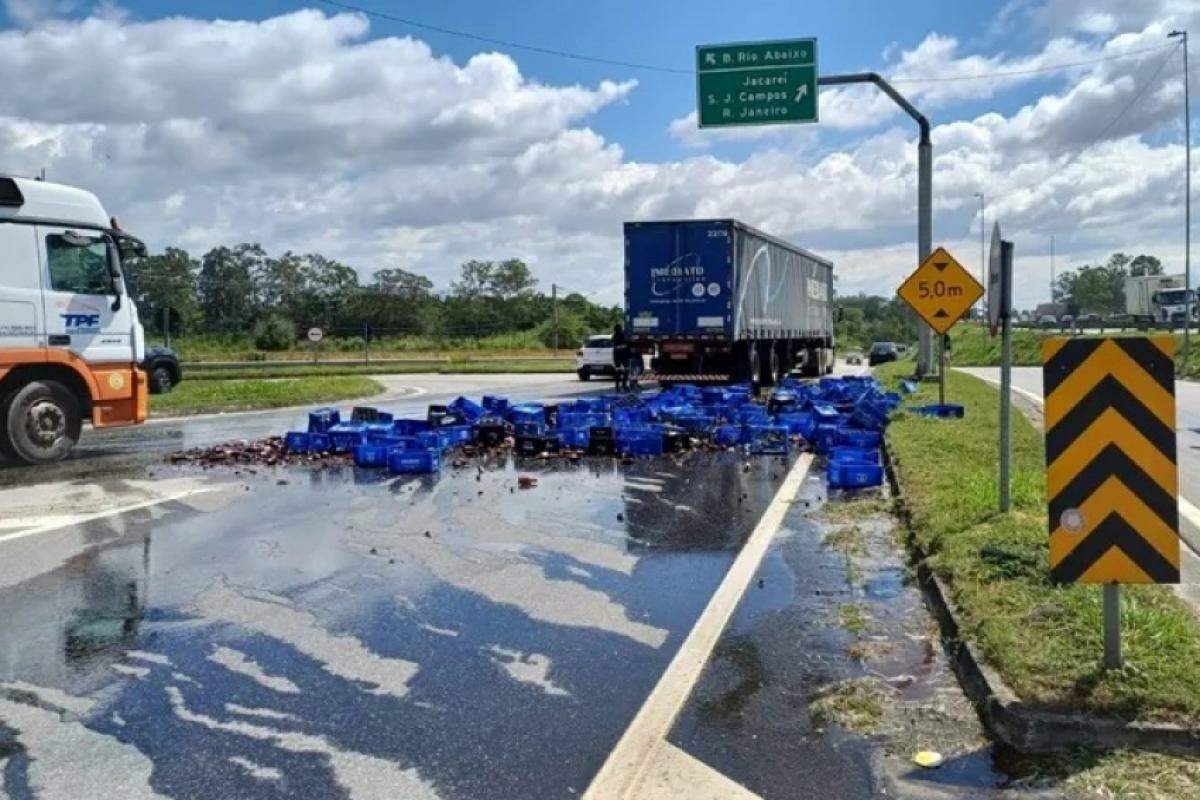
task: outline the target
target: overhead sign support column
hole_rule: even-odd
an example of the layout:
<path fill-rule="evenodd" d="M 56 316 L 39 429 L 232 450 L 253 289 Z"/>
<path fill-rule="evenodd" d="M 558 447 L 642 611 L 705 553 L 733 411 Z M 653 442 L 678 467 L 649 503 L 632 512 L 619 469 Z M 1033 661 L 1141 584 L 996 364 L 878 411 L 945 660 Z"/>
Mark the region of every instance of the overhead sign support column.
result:
<path fill-rule="evenodd" d="M 877 73 L 864 73 L 820 76 L 817 81 L 821 86 L 866 83 L 873 83 L 919 124 L 918 156 L 918 264 L 926 261 L 932 250 L 932 150 L 929 120 Z M 917 373 L 920 378 L 931 373 L 932 366 L 932 331 L 928 325 L 918 323 L 919 336 Z"/>

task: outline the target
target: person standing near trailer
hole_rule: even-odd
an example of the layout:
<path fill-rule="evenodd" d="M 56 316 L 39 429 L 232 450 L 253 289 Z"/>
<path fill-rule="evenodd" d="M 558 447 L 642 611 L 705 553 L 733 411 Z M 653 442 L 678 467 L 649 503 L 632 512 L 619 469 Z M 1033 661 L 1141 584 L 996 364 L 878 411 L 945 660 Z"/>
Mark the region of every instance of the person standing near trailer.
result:
<path fill-rule="evenodd" d="M 612 344 L 615 388 L 620 392 L 629 388 L 629 371 L 630 351 L 623 327 L 620 323 L 614 325 L 612 337 Z"/>

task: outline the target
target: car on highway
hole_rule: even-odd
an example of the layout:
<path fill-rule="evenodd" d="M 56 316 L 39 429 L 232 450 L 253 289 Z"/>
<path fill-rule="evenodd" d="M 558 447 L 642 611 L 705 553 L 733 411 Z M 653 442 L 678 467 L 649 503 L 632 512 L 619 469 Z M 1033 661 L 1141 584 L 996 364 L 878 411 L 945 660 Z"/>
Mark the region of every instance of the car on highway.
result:
<path fill-rule="evenodd" d="M 858 351 L 851 351 L 846 354 L 845 359 L 846 364 L 851 365 L 861 365 L 863 362 L 863 354 Z"/>
<path fill-rule="evenodd" d="M 1071 330 L 1075 328 L 1075 317 L 1069 314 L 1065 314 L 1059 318 L 1059 325 L 1064 330 Z"/>
<path fill-rule="evenodd" d="M 1058 326 L 1058 318 L 1051 314 L 1043 314 L 1038 319 L 1038 326 L 1042 328 L 1053 328 Z"/>
<path fill-rule="evenodd" d="M 149 389 L 151 394 L 162 394 L 169 393 L 182 379 L 182 368 L 180 360 L 177 354 L 173 349 L 163 346 L 147 346 L 145 350 L 145 357 L 140 366 L 147 375 L 149 380 Z"/>
<path fill-rule="evenodd" d="M 1081 330 L 1096 329 L 1101 328 L 1103 324 L 1101 316 L 1096 313 L 1086 313 L 1078 316 L 1076 320 L 1076 326 Z"/>
<path fill-rule="evenodd" d="M 581 349 L 577 351 L 577 374 L 580 380 L 587 381 L 595 374 L 613 375 L 614 369 L 612 335 L 592 335 L 585 340 Z"/>
<path fill-rule="evenodd" d="M 871 347 L 868 354 L 868 362 L 871 367 L 879 364 L 899 360 L 899 351 L 897 345 L 891 342 L 874 342 Z"/>

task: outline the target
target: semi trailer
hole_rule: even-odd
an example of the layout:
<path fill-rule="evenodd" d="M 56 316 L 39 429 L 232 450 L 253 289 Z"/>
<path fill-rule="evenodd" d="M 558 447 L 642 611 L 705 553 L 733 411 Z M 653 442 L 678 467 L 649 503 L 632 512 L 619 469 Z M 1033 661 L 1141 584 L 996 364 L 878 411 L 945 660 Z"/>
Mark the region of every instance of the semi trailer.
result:
<path fill-rule="evenodd" d="M 1184 274 L 1171 275 L 1130 276 L 1125 278 L 1126 312 L 1138 326 L 1170 326 L 1183 323 L 1190 305 L 1194 322 L 1196 313 L 1194 292 L 1186 288 Z"/>
<path fill-rule="evenodd" d="M 121 230 L 92 193 L 79 188 L 32 179 L 0 176 L 0 351 L 0 455 L 26 463 L 51 462 L 65 457 L 77 442 L 84 419 L 97 428 L 142 423 L 148 414 L 147 377 L 140 365 L 145 355 L 144 335 L 135 304 L 124 283 L 123 262 L 146 253 L 143 243 Z"/>
<path fill-rule="evenodd" d="M 730 219 L 627 222 L 624 226 L 626 335 L 634 352 L 650 356 L 650 373 L 642 378 L 667 382 L 715 382 L 748 381 L 765 386 L 774 385 L 793 369 L 811 377 L 832 372 L 834 357 L 833 304 L 833 263 L 817 255 Z"/>

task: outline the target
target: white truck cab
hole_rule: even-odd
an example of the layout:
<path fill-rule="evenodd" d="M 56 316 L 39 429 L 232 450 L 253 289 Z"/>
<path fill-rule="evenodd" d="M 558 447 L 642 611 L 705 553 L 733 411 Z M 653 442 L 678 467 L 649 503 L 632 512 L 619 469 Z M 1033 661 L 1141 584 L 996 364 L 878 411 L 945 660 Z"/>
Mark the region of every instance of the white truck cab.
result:
<path fill-rule="evenodd" d="M 32 179 L 0 175 L 0 454 L 31 464 L 62 459 L 77 442 L 84 418 L 97 427 L 143 423 L 148 411 L 146 375 L 138 368 L 145 351 L 143 330 L 122 273 L 122 261 L 146 253 L 143 243 L 120 230 L 93 194 L 83 189 Z"/>

